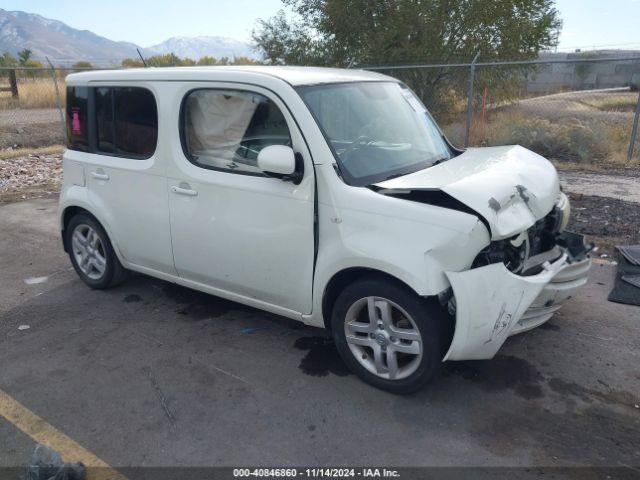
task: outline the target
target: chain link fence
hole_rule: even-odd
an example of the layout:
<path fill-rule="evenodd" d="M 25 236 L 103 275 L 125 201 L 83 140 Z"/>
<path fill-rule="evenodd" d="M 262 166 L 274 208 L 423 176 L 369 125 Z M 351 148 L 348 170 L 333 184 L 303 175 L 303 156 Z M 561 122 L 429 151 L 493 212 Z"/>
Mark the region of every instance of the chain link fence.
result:
<path fill-rule="evenodd" d="M 24 68 L 14 68 L 12 69 L 0 69 L 0 150 L 23 148 L 36 148 L 54 145 L 60 145 L 64 143 L 63 107 L 65 103 L 65 91 L 64 78 L 75 70 L 68 69 Z"/>
<path fill-rule="evenodd" d="M 459 147 L 520 144 L 552 159 L 580 163 L 600 162 L 620 165 L 637 164 L 640 159 L 640 147 L 637 136 L 639 114 L 640 52 L 637 57 L 591 58 L 571 58 L 525 62 L 481 62 L 478 55 L 474 62 L 451 64 L 404 65 L 365 67 L 400 79 L 410 86 L 423 101 L 451 141 Z M 0 150 L 23 148 L 29 149 L 64 143 L 63 107 L 65 103 L 65 76 L 78 70 L 68 68 L 18 69 L 0 69 Z"/>
<path fill-rule="evenodd" d="M 375 66 L 366 68 L 401 79 L 418 94 L 450 140 L 459 147 L 519 144 L 552 159 L 585 164 L 593 162 L 624 166 L 638 163 L 640 156 L 637 134 L 640 111 L 640 53 L 637 57 L 589 58 L 571 58 L 522 62 L 479 62 L 478 57 L 472 62 L 462 64 Z"/>

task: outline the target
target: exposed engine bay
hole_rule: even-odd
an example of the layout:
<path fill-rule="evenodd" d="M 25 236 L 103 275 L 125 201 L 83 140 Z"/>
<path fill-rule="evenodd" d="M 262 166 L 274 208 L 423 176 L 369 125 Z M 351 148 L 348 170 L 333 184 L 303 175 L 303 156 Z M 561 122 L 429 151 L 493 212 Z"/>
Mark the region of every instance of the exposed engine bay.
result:
<path fill-rule="evenodd" d="M 477 255 L 473 262 L 471 269 L 502 262 L 510 272 L 524 276 L 539 274 L 545 261 L 552 262 L 560 258 L 564 251 L 568 253 L 570 261 L 578 261 L 584 259 L 594 247 L 593 245 L 585 245 L 583 236 L 562 230 L 566 223 L 565 216 L 569 216 L 557 205 L 549 214 L 535 223 L 532 227 L 511 238 L 492 242 Z"/>

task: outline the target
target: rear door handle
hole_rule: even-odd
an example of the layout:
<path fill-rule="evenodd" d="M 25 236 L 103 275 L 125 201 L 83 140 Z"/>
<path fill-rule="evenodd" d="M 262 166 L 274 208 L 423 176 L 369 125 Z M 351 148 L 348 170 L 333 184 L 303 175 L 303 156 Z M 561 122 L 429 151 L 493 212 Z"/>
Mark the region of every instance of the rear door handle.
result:
<path fill-rule="evenodd" d="M 93 171 L 95 172 L 91 172 L 91 176 L 96 179 L 101 180 L 105 180 L 103 181 L 109 180 L 109 175 L 108 175 L 104 173 L 97 172 Z"/>
<path fill-rule="evenodd" d="M 190 189 L 186 188 L 176 187 L 178 186 L 171 186 L 171 191 L 176 194 L 188 196 L 197 196 L 198 192 L 195 190 Z"/>

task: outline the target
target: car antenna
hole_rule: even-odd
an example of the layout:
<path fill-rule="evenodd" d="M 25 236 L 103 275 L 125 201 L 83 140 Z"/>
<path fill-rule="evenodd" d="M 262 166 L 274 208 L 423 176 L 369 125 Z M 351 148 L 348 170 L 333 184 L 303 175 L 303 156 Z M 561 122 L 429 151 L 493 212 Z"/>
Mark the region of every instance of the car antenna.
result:
<path fill-rule="evenodd" d="M 147 62 L 145 60 L 142 54 L 141 53 L 139 48 L 136 48 L 137 52 L 139 56 L 142 61 L 145 68 L 148 68 Z"/>

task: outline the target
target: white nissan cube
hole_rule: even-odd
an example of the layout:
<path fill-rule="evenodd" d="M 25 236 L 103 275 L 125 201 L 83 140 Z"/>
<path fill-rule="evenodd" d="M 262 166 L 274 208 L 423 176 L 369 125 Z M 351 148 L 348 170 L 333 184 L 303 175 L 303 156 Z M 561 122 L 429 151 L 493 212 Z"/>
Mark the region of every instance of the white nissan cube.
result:
<path fill-rule="evenodd" d="M 64 155 L 64 180 L 58 212 L 63 244 L 78 275 L 90 287 L 100 289 L 120 284 L 128 271 L 135 271 L 330 330 L 338 351 L 350 369 L 368 383 L 399 394 L 415 391 L 432 378 L 444 360 L 492 359 L 508 337 L 541 325 L 586 283 L 590 265 L 589 250 L 581 236 L 565 231 L 570 209 L 554 168 L 545 158 L 518 146 L 454 149 L 415 94 L 397 79 L 367 71 L 273 66 L 233 66 L 98 71 L 67 76 L 67 149 Z"/>

